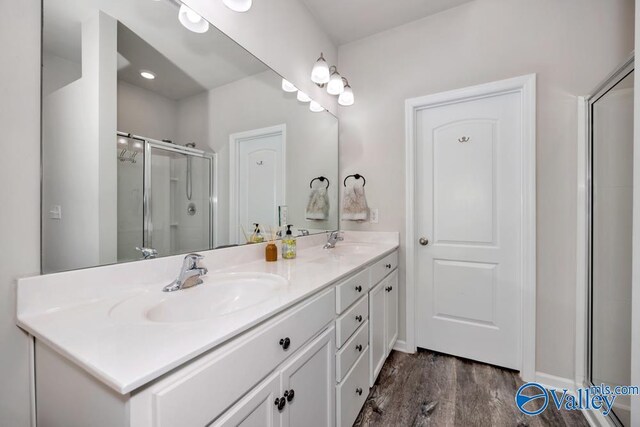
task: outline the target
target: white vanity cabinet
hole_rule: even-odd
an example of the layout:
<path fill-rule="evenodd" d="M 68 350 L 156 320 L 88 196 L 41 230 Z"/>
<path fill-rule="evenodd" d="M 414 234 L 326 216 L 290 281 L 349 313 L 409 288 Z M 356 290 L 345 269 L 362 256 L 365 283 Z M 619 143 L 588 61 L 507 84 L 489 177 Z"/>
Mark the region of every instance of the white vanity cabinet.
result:
<path fill-rule="evenodd" d="M 372 272 L 377 271 L 380 275 L 386 271 L 392 272 L 375 284 L 369 294 L 369 310 L 370 350 L 371 367 L 369 381 L 369 386 L 372 387 L 386 359 L 394 346 L 398 336 L 398 284 L 397 261 L 397 253 L 394 253 L 376 264 L 377 270 L 372 268 Z"/>
<path fill-rule="evenodd" d="M 269 427 L 291 427 L 309 425 L 309 420 L 313 420 L 313 426 L 330 427 L 334 424 L 335 410 L 334 386 L 333 379 L 334 329 L 332 326 L 288 361 L 277 373 L 272 375 L 256 387 L 211 425 L 217 427 Z"/>

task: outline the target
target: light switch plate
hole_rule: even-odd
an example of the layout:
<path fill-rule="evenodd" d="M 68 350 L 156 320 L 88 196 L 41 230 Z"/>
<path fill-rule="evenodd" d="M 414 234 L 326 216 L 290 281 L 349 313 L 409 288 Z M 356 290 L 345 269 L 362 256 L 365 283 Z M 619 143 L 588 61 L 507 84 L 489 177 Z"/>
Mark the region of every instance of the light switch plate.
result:
<path fill-rule="evenodd" d="M 52 205 L 48 215 L 50 219 L 53 219 L 60 220 L 62 216 L 62 212 L 61 207 L 60 205 Z"/>
<path fill-rule="evenodd" d="M 377 224 L 379 220 L 379 213 L 378 208 L 371 208 L 370 211 L 370 223 Z"/>

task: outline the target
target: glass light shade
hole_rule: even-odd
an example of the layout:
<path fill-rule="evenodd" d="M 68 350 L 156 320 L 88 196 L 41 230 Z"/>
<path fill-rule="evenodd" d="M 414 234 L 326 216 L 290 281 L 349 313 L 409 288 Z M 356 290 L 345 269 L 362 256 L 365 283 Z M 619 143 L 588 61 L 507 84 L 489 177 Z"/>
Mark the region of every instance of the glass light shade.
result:
<path fill-rule="evenodd" d="M 223 0 L 223 3 L 230 9 L 236 12 L 245 12 L 249 10 L 252 6 L 252 0 Z"/>
<path fill-rule="evenodd" d="M 338 72 L 334 72 L 331 76 L 330 80 L 327 85 L 327 92 L 332 95 L 337 95 L 341 94 L 344 90 L 344 83 L 341 76 Z"/>
<path fill-rule="evenodd" d="M 330 72 L 329 67 L 322 54 L 316 62 L 313 67 L 311 74 L 311 80 L 315 83 L 320 84 L 324 84 L 330 82 Z"/>
<path fill-rule="evenodd" d="M 198 14 L 184 4 L 183 3 L 180 7 L 178 17 L 179 20 L 182 25 L 189 30 L 196 33 L 204 33 L 208 31 L 209 27 L 209 23 Z"/>
<path fill-rule="evenodd" d="M 297 96 L 297 100 L 304 103 L 312 101 L 311 100 L 311 98 L 305 93 L 299 90 L 298 89 Z"/>
<path fill-rule="evenodd" d="M 287 80 L 283 78 L 282 81 L 282 90 L 286 92 L 291 92 L 289 93 L 295 92 L 298 90 L 292 83 Z"/>
<path fill-rule="evenodd" d="M 344 87 L 344 91 L 340 94 L 338 99 L 338 103 L 343 106 L 350 106 L 354 104 L 354 95 L 353 91 L 349 85 L 348 84 Z"/>
<path fill-rule="evenodd" d="M 324 109 L 320 104 L 315 101 L 311 100 L 309 108 L 311 112 L 320 112 L 324 111 Z"/>

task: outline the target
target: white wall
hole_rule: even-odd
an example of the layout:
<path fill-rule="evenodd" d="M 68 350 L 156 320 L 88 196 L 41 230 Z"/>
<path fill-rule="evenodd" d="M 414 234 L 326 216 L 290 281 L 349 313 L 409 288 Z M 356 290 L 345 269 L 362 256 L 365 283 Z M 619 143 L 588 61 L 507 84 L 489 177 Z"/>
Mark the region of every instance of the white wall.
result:
<path fill-rule="evenodd" d="M 2 257 L 0 264 L 0 379 L 0 425 L 20 427 L 27 426 L 31 423 L 29 370 L 30 366 L 27 335 L 15 326 L 15 282 L 18 277 L 37 274 L 40 268 L 40 73 L 40 44 L 41 10 L 39 1 L 26 1 L 16 2 L 0 0 L 0 36 L 3 59 L 12 65 L 0 67 L 0 124 L 3 153 L 0 157 L 0 182 L 4 183 L 0 191 L 4 206 L 0 213 L 0 253 Z"/>
<path fill-rule="evenodd" d="M 82 23 L 82 77 L 52 92 L 43 98 L 43 156 L 48 160 L 44 162 L 43 177 L 43 271 L 57 271 L 115 262 L 117 250 L 116 217 L 116 181 L 117 167 L 113 149 L 116 108 L 115 88 L 116 84 L 116 21 L 101 12 Z M 62 206 L 62 219 L 50 219 L 48 213 L 53 206 Z"/>
<path fill-rule="evenodd" d="M 266 0 L 254 1 L 251 9 L 245 13 L 236 13 L 227 8 L 221 1 L 199 0 L 184 0 L 185 3 L 271 68 L 293 83 L 330 111 L 337 112 L 337 99 L 311 82 L 310 77 L 311 68 L 322 51 L 329 64 L 337 64 L 337 49 L 301 0 Z"/>
<path fill-rule="evenodd" d="M 405 230 L 404 194 L 404 100 L 410 98 L 531 73 L 538 73 L 537 100 L 537 340 L 536 363 L 538 371 L 574 379 L 576 180 L 576 141 L 577 135 L 576 96 L 587 94 L 633 51 L 634 7 L 632 0 L 569 0 L 561 2 L 553 0 L 477 0 L 410 24 L 339 47 L 340 70 L 348 76 L 356 95 L 356 105 L 341 109 L 341 175 L 359 172 L 367 177 L 367 193 L 370 206 L 379 208 L 380 221 L 378 225 L 342 223 L 348 229 Z M 401 316 L 404 317 L 404 288 L 401 288 Z M 400 339 L 404 339 L 406 329 L 402 323 Z M 401 267 L 401 283 L 405 273 Z"/>

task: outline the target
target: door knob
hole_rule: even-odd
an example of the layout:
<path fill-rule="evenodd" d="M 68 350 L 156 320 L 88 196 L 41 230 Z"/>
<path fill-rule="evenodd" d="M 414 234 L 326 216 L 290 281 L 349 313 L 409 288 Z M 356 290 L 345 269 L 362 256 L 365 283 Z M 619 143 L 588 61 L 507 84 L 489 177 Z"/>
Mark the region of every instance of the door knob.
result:
<path fill-rule="evenodd" d="M 429 240 L 427 238 L 421 237 L 419 240 L 420 245 L 425 246 L 427 246 L 429 244 Z"/>

